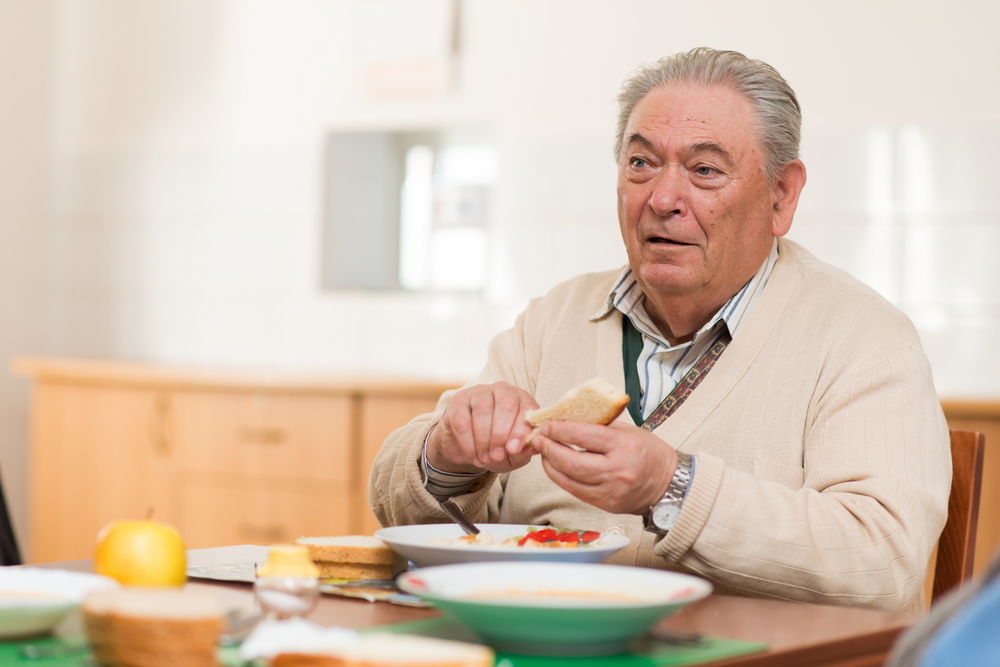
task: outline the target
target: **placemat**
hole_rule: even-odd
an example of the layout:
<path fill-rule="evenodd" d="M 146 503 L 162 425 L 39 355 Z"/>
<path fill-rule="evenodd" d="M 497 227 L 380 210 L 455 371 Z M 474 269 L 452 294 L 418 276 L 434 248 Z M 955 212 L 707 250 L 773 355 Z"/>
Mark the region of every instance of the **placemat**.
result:
<path fill-rule="evenodd" d="M 7 641 L 0 641 L 0 664 L 4 667 L 26 667 L 30 665 L 36 667 L 94 667 L 98 664 L 92 660 L 91 652 L 80 639 L 66 640 L 54 637 L 43 637 L 23 640 Z M 223 667 L 242 667 L 247 664 L 238 657 L 238 647 L 220 647 L 217 652 L 217 658 Z M 37 647 L 40 651 L 55 650 L 60 654 L 45 657 L 29 658 L 23 655 L 21 651 L 24 646 Z"/>
<path fill-rule="evenodd" d="M 643 652 L 603 657 L 574 657 L 570 658 L 526 656 L 498 653 L 496 667 L 555 667 L 577 665 L 584 667 L 673 667 L 697 664 L 764 650 L 767 644 L 719 638 L 706 638 L 704 644 L 694 647 L 684 647 L 658 643 L 652 644 Z M 0 666 L 69 667 L 95 667 L 89 649 L 82 645 L 82 639 L 66 640 L 54 637 L 0 642 Z M 382 631 L 468 641 L 477 641 L 476 637 L 449 616 L 441 618 L 365 629 L 365 632 Z M 239 659 L 237 646 L 218 649 L 217 658 L 223 667 L 241 667 L 246 664 Z M 22 655 L 21 648 L 26 645 L 36 647 L 42 651 L 55 649 L 60 654 L 32 659 Z"/>
<path fill-rule="evenodd" d="M 592 657 L 539 657 L 497 653 L 497 667 L 554 667 L 574 665 L 585 667 L 672 667 L 697 664 L 765 650 L 768 644 L 720 638 L 706 637 L 703 644 L 695 647 L 675 646 L 658 642 L 652 642 L 640 652 L 612 656 Z M 477 641 L 476 636 L 448 615 L 439 618 L 367 629 L 364 632 L 385 631 L 467 641 Z"/>

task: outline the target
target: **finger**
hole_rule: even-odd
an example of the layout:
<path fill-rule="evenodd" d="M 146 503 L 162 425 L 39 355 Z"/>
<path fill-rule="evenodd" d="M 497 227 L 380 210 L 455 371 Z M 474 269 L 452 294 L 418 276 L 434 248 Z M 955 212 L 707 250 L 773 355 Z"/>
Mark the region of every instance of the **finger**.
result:
<path fill-rule="evenodd" d="M 514 426 L 511 432 L 511 438 L 519 440 L 523 444 L 528 438 L 535 428 L 527 421 L 526 416 L 527 412 L 538 409 L 540 405 L 526 392 L 522 392 L 520 407 Z"/>
<path fill-rule="evenodd" d="M 550 479 L 563 489 L 579 499 L 589 503 L 594 498 L 596 489 L 594 485 L 583 483 L 567 475 L 552 464 L 552 462 L 542 457 L 542 464 L 543 468 Z"/>
<path fill-rule="evenodd" d="M 477 391 L 470 398 L 470 406 L 472 425 L 472 454 L 475 459 L 474 464 L 481 466 L 491 461 L 489 454 L 492 431 L 494 408 L 494 397 L 491 388 L 484 391 Z"/>
<path fill-rule="evenodd" d="M 494 412 L 492 418 L 492 428 L 489 446 L 489 456 L 492 461 L 503 461 L 507 455 L 505 447 L 511 437 L 511 433 L 520 410 L 520 398 L 515 388 L 499 387 L 494 394 Z"/>
<path fill-rule="evenodd" d="M 464 402 L 451 403 L 446 410 L 439 425 L 432 437 L 436 436 L 438 431 L 442 431 L 439 441 L 441 454 L 457 463 L 471 463 L 475 453 L 471 413 L 468 404 Z"/>
<path fill-rule="evenodd" d="M 538 453 L 531 447 L 524 448 L 520 453 L 513 455 L 508 455 L 507 458 L 512 469 L 522 467 L 528 463 L 533 456 Z"/>
<path fill-rule="evenodd" d="M 527 411 L 538 409 L 538 404 L 531 395 L 522 390 L 519 390 L 520 406 L 505 447 L 508 454 L 518 454 L 525 448 L 530 437 L 535 428 L 525 420 Z"/>
<path fill-rule="evenodd" d="M 542 456 L 543 462 L 547 462 L 568 477 L 585 484 L 598 484 L 604 479 L 608 461 L 604 455 L 587 452 L 579 452 L 540 433 L 532 439 L 532 445 Z"/>
<path fill-rule="evenodd" d="M 506 449 L 507 448 L 508 453 L 513 454 L 517 454 L 526 448 L 530 448 L 534 435 L 536 435 L 534 428 L 529 434 L 522 439 L 515 437 L 508 441 Z"/>
<path fill-rule="evenodd" d="M 618 434 L 618 429 L 613 430 L 606 426 L 580 422 L 560 421 L 558 422 L 550 422 L 542 426 L 542 434 L 549 438 L 559 442 L 578 446 L 591 452 L 605 453 L 614 449 Z"/>

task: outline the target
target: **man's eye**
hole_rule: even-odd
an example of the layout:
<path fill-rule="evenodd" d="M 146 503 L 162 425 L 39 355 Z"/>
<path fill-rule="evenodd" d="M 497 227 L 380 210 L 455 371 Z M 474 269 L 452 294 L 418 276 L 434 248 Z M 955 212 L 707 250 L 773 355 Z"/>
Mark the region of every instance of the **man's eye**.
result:
<path fill-rule="evenodd" d="M 699 175 L 704 176 L 710 176 L 715 171 L 711 167 L 701 166 L 696 170 Z"/>
<path fill-rule="evenodd" d="M 643 168 L 647 166 L 647 162 L 643 158 L 635 157 L 631 159 L 632 167 L 637 168 Z"/>

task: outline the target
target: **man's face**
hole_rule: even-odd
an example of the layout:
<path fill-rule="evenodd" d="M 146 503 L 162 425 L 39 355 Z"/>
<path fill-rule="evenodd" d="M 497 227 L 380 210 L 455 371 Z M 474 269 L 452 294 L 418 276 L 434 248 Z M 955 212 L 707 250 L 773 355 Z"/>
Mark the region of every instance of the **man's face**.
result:
<path fill-rule="evenodd" d="M 772 223 L 776 197 L 764 173 L 764 157 L 753 130 L 754 112 L 749 100 L 728 87 L 673 84 L 654 88 L 636 105 L 626 126 L 619 163 L 618 212 L 621 230 L 633 272 L 649 298 L 693 297 L 719 307 L 749 280 L 767 257 L 775 234 Z"/>

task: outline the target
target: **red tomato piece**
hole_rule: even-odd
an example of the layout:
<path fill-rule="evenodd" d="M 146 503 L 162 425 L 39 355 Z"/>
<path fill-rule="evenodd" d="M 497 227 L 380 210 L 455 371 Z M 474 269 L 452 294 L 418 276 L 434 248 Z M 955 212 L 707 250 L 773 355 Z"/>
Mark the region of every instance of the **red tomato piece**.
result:
<path fill-rule="evenodd" d="M 556 540 L 557 534 L 554 529 L 546 529 L 544 530 L 538 531 L 533 539 L 534 539 L 540 542 L 546 542 Z"/>
<path fill-rule="evenodd" d="M 596 531 L 587 531 L 581 534 L 581 542 L 587 543 L 595 540 L 600 537 L 600 533 Z"/>
<path fill-rule="evenodd" d="M 561 542 L 580 542 L 580 536 L 578 532 L 573 531 L 569 531 L 558 534 L 556 539 Z"/>

